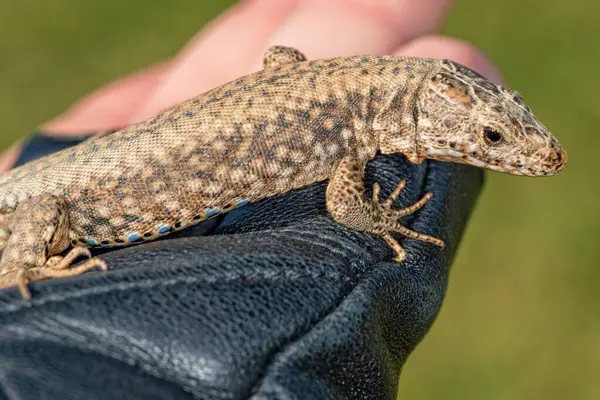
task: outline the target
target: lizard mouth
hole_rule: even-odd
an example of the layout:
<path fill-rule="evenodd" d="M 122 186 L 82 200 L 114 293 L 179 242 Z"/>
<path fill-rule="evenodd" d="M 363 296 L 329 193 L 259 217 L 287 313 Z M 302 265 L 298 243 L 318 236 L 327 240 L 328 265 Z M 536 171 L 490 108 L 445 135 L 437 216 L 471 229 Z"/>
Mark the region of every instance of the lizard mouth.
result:
<path fill-rule="evenodd" d="M 532 156 L 528 156 L 522 155 L 511 162 L 487 163 L 486 168 L 494 171 L 503 172 L 515 175 L 532 176 L 551 176 L 556 174 L 566 166 L 568 160 L 566 152 L 561 145 L 556 145 L 543 152 L 539 152 Z"/>
<path fill-rule="evenodd" d="M 565 150 L 559 145 L 549 148 L 545 153 L 537 153 L 533 156 L 519 155 L 508 160 L 498 160 L 486 161 L 468 154 L 453 150 L 447 151 L 428 152 L 427 157 L 441 161 L 465 164 L 487 169 L 498 172 L 508 173 L 513 175 L 532 176 L 549 176 L 554 175 L 564 168 L 567 162 L 567 156 Z"/>

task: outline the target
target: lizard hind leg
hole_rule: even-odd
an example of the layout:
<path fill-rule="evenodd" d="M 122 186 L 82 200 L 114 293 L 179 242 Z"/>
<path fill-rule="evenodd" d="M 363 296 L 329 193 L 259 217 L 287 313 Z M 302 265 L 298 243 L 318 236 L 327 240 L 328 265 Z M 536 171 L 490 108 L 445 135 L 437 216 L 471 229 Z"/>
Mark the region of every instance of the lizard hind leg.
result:
<path fill-rule="evenodd" d="M 48 257 L 48 255 L 56 255 L 67 249 L 70 245 L 68 234 L 69 228 L 68 214 L 64 200 L 55 196 L 38 196 L 30 199 L 20 204 L 10 218 L 7 228 L 10 233 L 0 263 L 0 288 L 17 286 L 25 299 L 31 298 L 27 285 L 34 281 L 56 277 L 73 276 L 95 267 L 105 268 L 103 261 L 96 259 L 90 259 L 81 265 L 68 268 L 75 259 L 82 255 L 90 256 L 89 250 L 82 247 L 75 247 L 63 258 L 59 256 Z"/>
<path fill-rule="evenodd" d="M 364 175 L 364 168 L 367 162 L 362 162 L 354 156 L 347 156 L 340 162 L 333 175 L 327 188 L 326 202 L 329 212 L 336 221 L 351 228 L 380 235 L 396 253 L 394 260 L 400 262 L 405 259 L 406 254 L 404 250 L 396 240 L 391 236 L 390 232 L 397 232 L 405 236 L 431 243 L 443 248 L 445 243 L 437 238 L 413 231 L 400 224 L 397 220 L 400 217 L 411 214 L 424 206 L 433 196 L 429 193 L 425 194 L 419 201 L 403 209 L 392 209 L 393 204 L 406 184 L 406 180 L 402 180 L 386 200 L 380 203 L 379 198 L 380 186 L 374 183 L 372 199 L 365 198 Z"/>

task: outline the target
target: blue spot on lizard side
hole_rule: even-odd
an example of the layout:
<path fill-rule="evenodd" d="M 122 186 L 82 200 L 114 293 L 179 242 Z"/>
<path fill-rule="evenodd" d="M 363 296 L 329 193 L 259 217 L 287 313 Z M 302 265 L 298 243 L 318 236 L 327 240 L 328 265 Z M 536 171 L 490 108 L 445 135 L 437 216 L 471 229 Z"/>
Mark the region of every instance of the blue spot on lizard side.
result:
<path fill-rule="evenodd" d="M 237 206 L 235 207 L 241 207 L 247 205 L 249 202 L 249 200 L 245 199 L 243 200 L 237 201 L 235 205 Z"/>
<path fill-rule="evenodd" d="M 127 240 L 132 243 L 137 241 L 141 239 L 141 235 L 138 233 L 129 233 L 131 234 L 127 235 Z"/>
<path fill-rule="evenodd" d="M 172 228 L 171 225 L 167 224 L 163 225 L 158 228 L 158 233 L 160 234 L 164 234 L 170 232 Z"/>
<path fill-rule="evenodd" d="M 220 209 L 217 207 L 211 209 L 204 213 L 207 218 L 210 218 L 216 215 L 220 212 Z"/>

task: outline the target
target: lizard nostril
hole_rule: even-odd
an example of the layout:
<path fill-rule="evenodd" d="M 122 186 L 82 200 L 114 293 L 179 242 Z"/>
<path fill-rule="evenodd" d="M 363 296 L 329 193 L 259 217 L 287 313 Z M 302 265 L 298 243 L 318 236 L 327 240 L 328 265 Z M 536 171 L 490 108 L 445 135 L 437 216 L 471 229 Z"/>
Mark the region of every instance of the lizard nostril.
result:
<path fill-rule="evenodd" d="M 559 148 L 557 152 L 557 160 L 560 164 L 560 169 L 561 169 L 566 165 L 568 160 L 567 155 L 564 149 L 563 148 Z"/>
<path fill-rule="evenodd" d="M 556 154 L 556 160 L 559 162 L 561 162 L 563 158 L 563 155 L 561 151 L 558 151 Z"/>
<path fill-rule="evenodd" d="M 567 162 L 567 157 L 566 153 L 564 149 L 561 145 L 557 144 L 552 146 L 548 151 L 546 157 L 544 158 L 546 163 L 550 166 L 553 171 L 557 172 L 564 168 Z"/>

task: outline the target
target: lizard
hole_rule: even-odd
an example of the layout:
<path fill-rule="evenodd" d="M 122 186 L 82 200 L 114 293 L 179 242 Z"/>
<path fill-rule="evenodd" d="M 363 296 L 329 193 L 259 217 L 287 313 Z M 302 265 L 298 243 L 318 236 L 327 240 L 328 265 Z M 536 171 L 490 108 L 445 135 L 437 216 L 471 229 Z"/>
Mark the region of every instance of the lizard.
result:
<path fill-rule="evenodd" d="M 28 284 L 42 279 L 75 276 L 94 268 L 106 270 L 106 264 L 100 257 L 92 257 L 89 248 L 109 248 L 147 242 L 251 203 L 328 179 L 325 206 L 333 219 L 347 227 L 381 236 L 393 250 L 395 262 L 402 262 L 407 254 L 391 233 L 395 233 L 443 247 L 443 240 L 413 231 L 399 223 L 399 218 L 417 211 L 431 199 L 431 192 L 403 210 L 392 207 L 406 183 L 403 179 L 387 199 L 379 201 L 380 186 L 375 182 L 369 199 L 363 182 L 365 165 L 377 154 L 402 154 L 415 165 L 427 159 L 467 164 L 510 174 L 532 176 L 554 175 L 568 163 L 564 148 L 535 116 L 518 92 L 495 83 L 459 63 L 448 60 L 395 56 L 353 56 L 309 61 L 298 49 L 276 45 L 266 51 L 261 69 L 188 100 L 141 123 L 90 138 L 77 145 L 17 167 L 0 176 L 0 288 L 17 286 L 25 299 L 31 298 Z M 77 258 L 88 258 L 76 265 Z"/>

